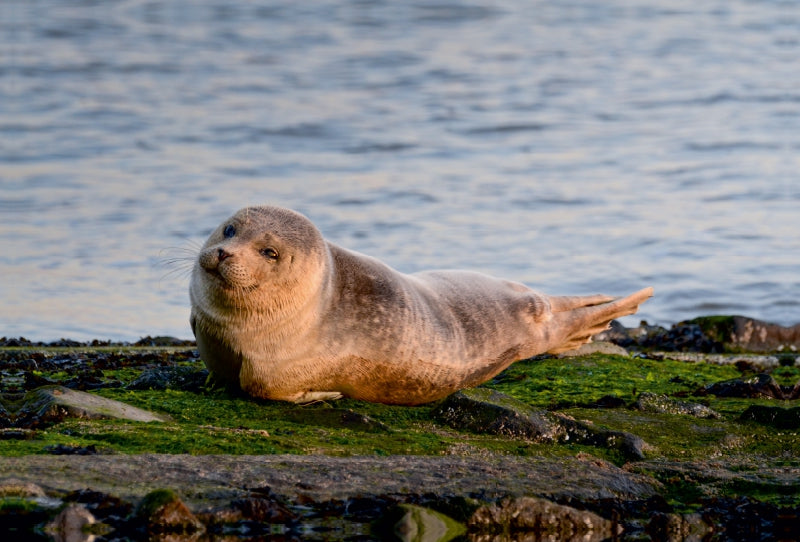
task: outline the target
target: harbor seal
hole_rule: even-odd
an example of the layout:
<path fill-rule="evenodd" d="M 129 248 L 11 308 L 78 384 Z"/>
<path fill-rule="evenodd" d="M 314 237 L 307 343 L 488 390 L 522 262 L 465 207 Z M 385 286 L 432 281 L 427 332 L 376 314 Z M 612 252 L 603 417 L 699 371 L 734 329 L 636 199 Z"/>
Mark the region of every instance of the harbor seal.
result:
<path fill-rule="evenodd" d="M 564 297 L 541 294 L 522 284 L 468 271 L 429 271 L 405 275 L 373 258 L 327 242 L 311 221 L 299 213 L 279 207 L 265 206 L 242 209 L 212 232 L 194 264 L 190 283 L 191 323 L 201 357 L 212 374 L 238 385 L 253 397 L 300 402 L 346 397 L 389 404 L 415 405 L 430 402 L 490 379 L 515 361 L 546 352 L 556 353 L 577 347 L 608 326 L 611 320 L 637 311 L 639 305 L 653 295 L 650 287 L 620 299 L 602 295 Z"/>

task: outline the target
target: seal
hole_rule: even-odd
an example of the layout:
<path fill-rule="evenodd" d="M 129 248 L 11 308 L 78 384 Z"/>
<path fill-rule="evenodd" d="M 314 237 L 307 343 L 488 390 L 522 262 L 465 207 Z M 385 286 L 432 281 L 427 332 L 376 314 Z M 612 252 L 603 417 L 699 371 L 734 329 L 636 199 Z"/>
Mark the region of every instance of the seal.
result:
<path fill-rule="evenodd" d="M 649 287 L 621 299 L 607 296 L 552 296 L 539 293 L 522 284 L 468 271 L 429 271 L 404 275 L 374 258 L 328 243 L 310 220 L 293 210 L 270 206 L 243 208 L 211 233 L 194 264 L 190 283 L 191 323 L 200 355 L 211 372 L 256 397 L 302 403 L 344 397 L 383 403 L 413 405 L 430 402 L 490 379 L 515 361 L 546 352 L 556 353 L 576 348 L 604 329 L 615 318 L 635 313 L 639 305 L 653 295 Z"/>

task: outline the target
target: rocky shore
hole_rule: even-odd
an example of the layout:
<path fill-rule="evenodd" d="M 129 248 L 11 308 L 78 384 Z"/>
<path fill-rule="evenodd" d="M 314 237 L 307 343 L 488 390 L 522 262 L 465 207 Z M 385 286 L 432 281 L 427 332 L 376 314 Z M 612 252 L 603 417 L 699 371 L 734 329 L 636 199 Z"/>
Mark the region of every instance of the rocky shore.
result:
<path fill-rule="evenodd" d="M 348 400 L 304 407 L 251 399 L 214 385 L 190 343 L 163 337 L 148 337 L 136 344 L 58 342 L 38 345 L 21 338 L 0 338 L 0 532 L 12 533 L 15 540 L 344 540 L 728 540 L 793 539 L 800 530 L 800 392 L 800 330 L 738 317 L 707 317 L 684 322 L 668 329 L 643 324 L 634 330 L 615 325 L 592 344 L 566 356 L 544 356 L 517 363 L 487 384 L 423 407 L 391 407 Z"/>

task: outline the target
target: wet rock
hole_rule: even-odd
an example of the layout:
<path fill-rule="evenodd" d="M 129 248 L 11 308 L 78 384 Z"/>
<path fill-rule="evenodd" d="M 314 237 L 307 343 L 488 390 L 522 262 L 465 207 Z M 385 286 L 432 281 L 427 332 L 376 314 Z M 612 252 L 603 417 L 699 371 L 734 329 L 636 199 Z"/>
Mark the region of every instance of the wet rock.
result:
<path fill-rule="evenodd" d="M 15 478 L 7 478 L 0 481 L 0 498 L 10 497 L 31 498 L 36 498 L 45 497 L 46 495 L 43 489 L 37 484 L 22 481 Z"/>
<path fill-rule="evenodd" d="M 790 400 L 800 397 L 800 384 L 793 386 L 780 386 L 770 374 L 759 374 L 750 378 L 744 379 L 734 379 L 715 383 L 705 386 L 696 392 L 698 395 L 710 394 L 720 397 L 725 397 Z"/>
<path fill-rule="evenodd" d="M 206 369 L 199 369 L 189 366 L 171 366 L 169 367 L 160 367 L 146 370 L 137 378 L 125 387 L 126 389 L 133 390 L 163 390 L 170 389 L 190 391 L 198 391 L 204 388 L 209 373 Z"/>
<path fill-rule="evenodd" d="M 698 541 L 702 540 L 713 531 L 712 527 L 706 523 L 701 515 L 696 513 L 683 515 L 672 513 L 654 512 L 651 517 L 646 529 L 647 532 L 653 540 L 668 542 Z"/>
<path fill-rule="evenodd" d="M 78 504 L 71 504 L 62 510 L 51 523 L 47 526 L 46 530 L 53 538 L 55 542 L 88 542 L 96 538 L 87 532 L 90 526 L 96 523 L 95 517 L 84 507 Z"/>
<path fill-rule="evenodd" d="M 531 533 L 537 535 L 537 540 L 548 539 L 570 541 L 597 541 L 604 540 L 618 533 L 612 522 L 592 512 L 561 505 L 542 499 L 527 497 L 505 500 L 498 504 L 482 507 L 473 514 L 468 523 L 470 530 L 493 533 L 508 533 L 512 534 Z"/>
<path fill-rule="evenodd" d="M 743 413 L 740 417 L 740 421 L 750 421 L 774 427 L 780 429 L 787 429 L 791 430 L 800 428 L 800 407 L 788 408 L 784 408 L 775 406 L 757 405 L 750 405 Z"/>
<path fill-rule="evenodd" d="M 337 428 L 345 428 L 353 430 L 372 433 L 377 432 L 387 432 L 392 430 L 388 426 L 361 413 L 356 412 L 351 409 L 329 408 L 297 408 L 285 412 L 284 417 L 291 422 L 303 424 Z"/>
<path fill-rule="evenodd" d="M 110 523 L 119 522 L 128 517 L 133 510 L 133 506 L 130 502 L 123 500 L 118 497 L 101 492 L 88 489 L 83 489 L 70 492 L 64 498 L 65 502 L 79 503 L 92 512 L 92 513 L 98 520 L 107 522 L 111 519 Z"/>
<path fill-rule="evenodd" d="M 154 533 L 185 533 L 204 532 L 205 526 L 200 522 L 175 493 L 169 490 L 156 490 L 146 495 L 137 509 L 136 514 L 139 519 L 144 522 L 149 532 Z"/>
<path fill-rule="evenodd" d="M 484 388 L 463 389 L 447 397 L 432 413 L 435 419 L 457 429 L 465 429 L 473 432 L 493 434 L 525 439 L 537 442 L 552 442 L 566 439 L 566 432 L 559 420 L 547 411 L 535 409 L 520 401 L 496 391 Z"/>
<path fill-rule="evenodd" d="M 634 406 L 638 410 L 649 412 L 687 415 L 702 418 L 710 418 L 717 419 L 721 418 L 720 414 L 704 405 L 672 399 L 665 395 L 661 395 L 648 392 L 645 392 L 640 394 Z"/>
<path fill-rule="evenodd" d="M 396 540 L 404 542 L 446 542 L 462 535 L 466 530 L 464 526 L 446 515 L 431 509 L 411 504 L 400 504 L 388 512 L 378 523 L 378 530 L 384 540 Z"/>
<path fill-rule="evenodd" d="M 293 522 L 297 519 L 297 515 L 287 508 L 285 504 L 274 498 L 248 497 L 234 500 L 229 506 L 214 509 L 197 515 L 198 519 L 207 525 L 221 525 L 245 522 L 254 522 L 270 524 L 288 524 Z"/>

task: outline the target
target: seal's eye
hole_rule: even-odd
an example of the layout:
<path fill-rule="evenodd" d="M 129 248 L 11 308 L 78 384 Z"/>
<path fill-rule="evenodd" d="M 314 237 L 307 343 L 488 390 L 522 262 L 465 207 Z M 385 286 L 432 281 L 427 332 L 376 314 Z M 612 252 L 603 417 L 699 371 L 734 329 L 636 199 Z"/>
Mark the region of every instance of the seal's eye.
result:
<path fill-rule="evenodd" d="M 225 228 L 223 232 L 224 237 L 227 238 L 232 238 L 236 233 L 236 229 L 232 224 L 228 224 Z"/>
<path fill-rule="evenodd" d="M 271 260 L 276 260 L 280 257 L 278 253 L 275 249 L 271 248 L 265 248 L 260 251 L 262 255 Z"/>

